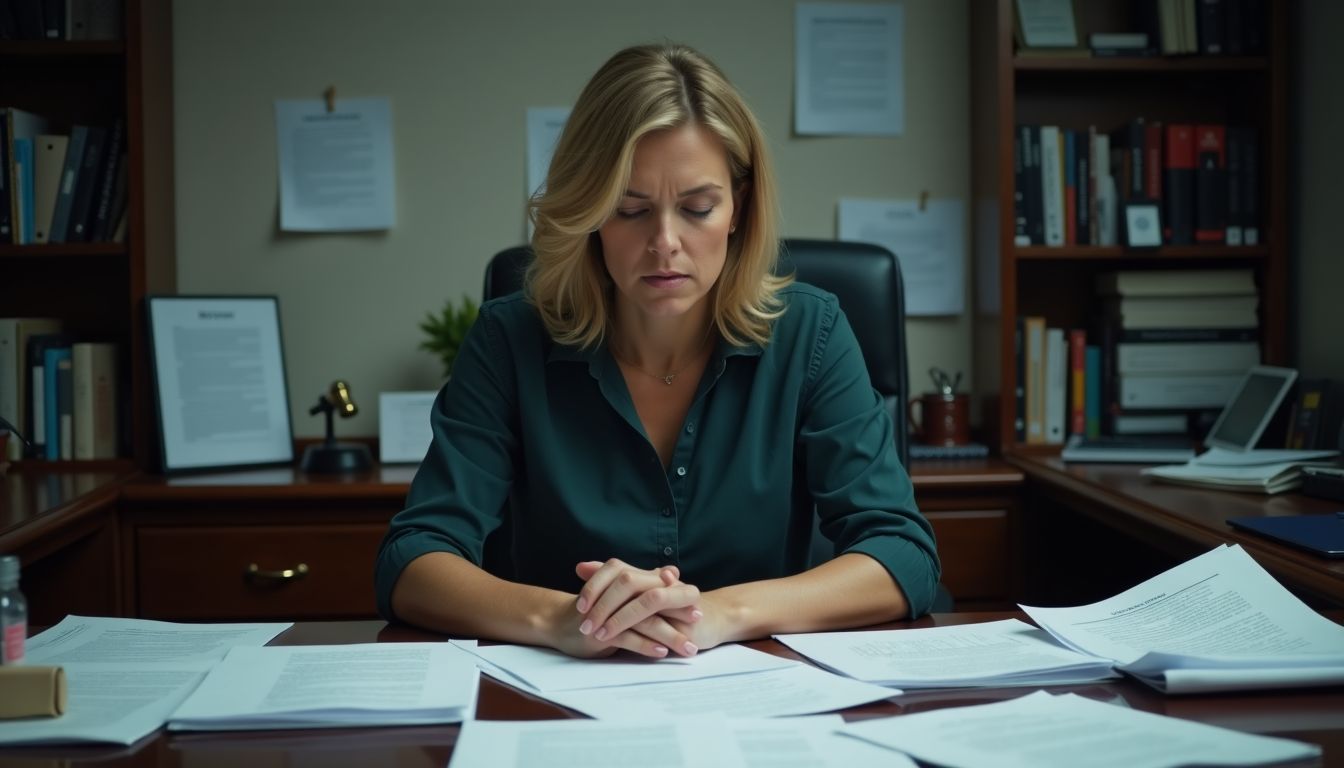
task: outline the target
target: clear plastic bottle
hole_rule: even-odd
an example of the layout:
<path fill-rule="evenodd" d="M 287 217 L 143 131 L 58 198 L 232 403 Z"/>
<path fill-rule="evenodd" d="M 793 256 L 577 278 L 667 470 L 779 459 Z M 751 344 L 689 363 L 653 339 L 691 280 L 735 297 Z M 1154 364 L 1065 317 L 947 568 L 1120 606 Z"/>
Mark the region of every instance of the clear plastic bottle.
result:
<path fill-rule="evenodd" d="M 22 662 L 27 634 L 27 606 L 25 598 L 19 589 L 20 563 L 18 557 L 11 555 L 0 556 L 0 665 L 16 664 Z"/>

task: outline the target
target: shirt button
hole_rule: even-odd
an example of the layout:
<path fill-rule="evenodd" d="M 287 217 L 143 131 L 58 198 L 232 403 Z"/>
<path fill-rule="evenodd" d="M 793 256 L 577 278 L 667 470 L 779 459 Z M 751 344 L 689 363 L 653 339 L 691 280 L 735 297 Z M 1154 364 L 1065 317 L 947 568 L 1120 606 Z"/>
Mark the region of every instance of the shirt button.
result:
<path fill-rule="evenodd" d="M 670 557 L 673 553 L 673 547 L 668 546 L 663 549 L 663 554 Z"/>
<path fill-rule="evenodd" d="M 693 422 L 687 424 L 686 429 L 687 434 L 694 434 L 695 430 L 695 426 Z"/>
<path fill-rule="evenodd" d="M 672 513 L 670 507 L 665 507 L 660 510 L 663 517 L 670 517 Z"/>
<path fill-rule="evenodd" d="M 676 474 L 680 477 L 684 477 L 687 473 L 687 470 L 685 466 L 679 466 L 676 470 Z"/>

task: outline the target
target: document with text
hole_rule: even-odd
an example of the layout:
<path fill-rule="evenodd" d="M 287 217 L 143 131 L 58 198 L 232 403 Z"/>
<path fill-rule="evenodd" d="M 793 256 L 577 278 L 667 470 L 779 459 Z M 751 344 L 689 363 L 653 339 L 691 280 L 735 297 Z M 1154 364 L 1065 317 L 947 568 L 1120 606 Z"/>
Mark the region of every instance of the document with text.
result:
<path fill-rule="evenodd" d="M 473 716 L 479 676 L 473 656 L 447 643 L 368 643 L 322 646 L 234 647 L 168 720 L 169 730 L 226 730 L 354 726 L 420 725 L 456 722 Z"/>
<path fill-rule="evenodd" d="M 1088 682 L 1115 677 L 1111 661 L 1063 647 L 1045 632 L 1015 619 L 994 622 L 915 629 L 812 633 L 776 635 L 776 639 L 824 667 L 856 679 L 878 684 L 911 688 L 937 688 L 979 686 L 1059 685 Z"/>
<path fill-rule="evenodd" d="M 292 623 L 191 624 L 124 618 L 67 616 L 60 623 L 28 639 L 26 649 L 26 662 L 30 664 L 60 665 L 77 662 L 125 663 L 218 661 L 235 645 L 262 646 L 292 626 Z"/>
<path fill-rule="evenodd" d="M 1193 765 L 1257 766 L 1320 757 L 1319 746 L 1286 739 L 1254 735 L 1099 702 L 1072 694 L 1056 695 L 1041 691 L 1008 701 L 854 722 L 844 726 L 842 733 L 902 752 L 921 761 L 952 768 L 993 765 L 999 768 L 1074 768 L 1082 763 L 1091 768 L 1170 768 Z"/>
<path fill-rule="evenodd" d="M 1320 615 L 1296 598 L 1238 546 L 1220 547 L 1178 566 L 1112 598 L 1077 608 L 1020 607 L 1038 624 L 1072 649 L 1114 660 L 1118 668 L 1160 690 L 1170 693 L 1331 685 L 1344 683 L 1344 628 Z"/>
<path fill-rule="evenodd" d="M 472 721 L 464 723 L 448 768 L 505 768 L 541 765 L 610 768 L 629 766 L 747 768 L 843 768 L 858 765 L 881 765 L 896 768 L 915 768 L 913 761 L 882 747 L 838 734 L 845 721 L 835 715 L 782 720 L 734 719 L 708 716 L 619 722 L 596 720 L 525 721 Z"/>

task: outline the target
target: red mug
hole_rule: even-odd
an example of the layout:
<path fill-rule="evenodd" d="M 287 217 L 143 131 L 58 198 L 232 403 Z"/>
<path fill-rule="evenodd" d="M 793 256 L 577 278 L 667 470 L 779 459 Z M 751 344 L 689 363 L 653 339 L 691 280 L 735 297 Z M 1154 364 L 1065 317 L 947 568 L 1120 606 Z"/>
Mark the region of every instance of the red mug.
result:
<path fill-rule="evenodd" d="M 908 408 L 908 419 L 916 434 L 916 442 L 927 445 L 944 446 L 964 445 L 970 443 L 969 424 L 969 395 L 963 394 L 926 393 L 910 402 Z M 915 407 L 919 406 L 919 419 L 915 418 Z"/>

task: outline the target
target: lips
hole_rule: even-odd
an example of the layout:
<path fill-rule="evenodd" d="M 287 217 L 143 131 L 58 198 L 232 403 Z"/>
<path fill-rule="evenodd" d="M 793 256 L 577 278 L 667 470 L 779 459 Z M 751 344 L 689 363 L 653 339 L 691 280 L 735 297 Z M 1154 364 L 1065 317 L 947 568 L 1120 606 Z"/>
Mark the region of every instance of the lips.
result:
<path fill-rule="evenodd" d="M 667 273 L 663 274 L 647 275 L 642 278 L 643 282 L 651 286 L 658 288 L 671 288 L 679 286 L 689 280 L 689 276 L 678 273 Z"/>

